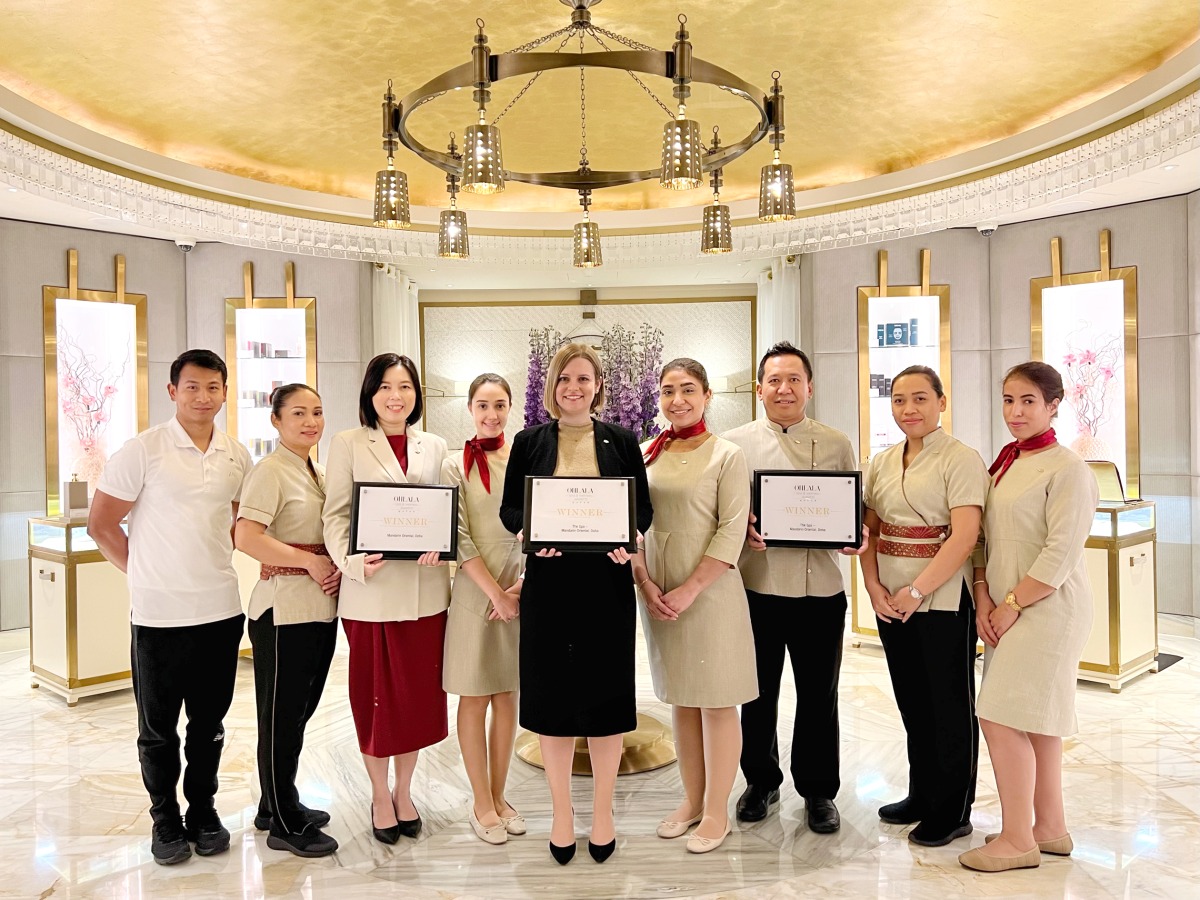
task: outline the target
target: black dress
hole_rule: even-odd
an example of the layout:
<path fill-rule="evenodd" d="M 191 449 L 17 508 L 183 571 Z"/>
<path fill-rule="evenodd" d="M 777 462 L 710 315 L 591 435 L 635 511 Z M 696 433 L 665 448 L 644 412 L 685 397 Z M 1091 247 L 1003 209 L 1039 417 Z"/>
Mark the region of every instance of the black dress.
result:
<path fill-rule="evenodd" d="M 565 553 L 559 558 L 528 557 L 521 597 L 520 680 L 519 719 L 521 726 L 535 733 L 550 736 L 600 737 L 632 731 L 636 726 L 635 677 L 636 604 L 631 565 L 614 564 L 605 554 Z M 521 431 L 514 440 L 508 464 L 500 515 L 507 530 L 518 533 L 523 526 L 525 476 L 552 476 L 557 463 L 558 422 L 552 422 Z M 597 466 L 602 476 L 635 478 L 638 531 L 644 533 L 651 525 L 652 513 L 645 467 L 635 435 L 619 426 L 594 421 L 594 436 Z"/>

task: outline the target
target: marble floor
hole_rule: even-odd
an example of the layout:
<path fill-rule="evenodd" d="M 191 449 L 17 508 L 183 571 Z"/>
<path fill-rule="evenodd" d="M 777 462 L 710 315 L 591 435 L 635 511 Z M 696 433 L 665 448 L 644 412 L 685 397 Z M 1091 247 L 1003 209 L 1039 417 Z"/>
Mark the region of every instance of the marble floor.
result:
<path fill-rule="evenodd" d="M 386 848 L 369 836 L 366 781 L 347 704 L 344 647 L 336 658 L 325 700 L 310 726 L 302 767 L 301 792 L 308 803 L 330 809 L 341 850 L 330 859 L 306 860 L 270 850 L 252 825 L 256 792 L 251 663 L 241 662 L 237 695 L 226 722 L 228 738 L 217 805 L 234 839 L 229 853 L 166 869 L 150 858 L 148 804 L 137 772 L 135 715 L 130 691 L 84 699 L 72 710 L 58 696 L 31 689 L 20 634 L 0 636 L 0 897 L 41 898 L 257 897 L 400 898 L 938 898 L 951 897 L 1187 898 L 1200 896 L 1200 640 L 1193 619 L 1162 617 L 1161 649 L 1184 659 L 1160 674 L 1145 675 L 1116 695 L 1101 686 L 1079 684 L 1080 733 L 1065 748 L 1065 786 L 1076 851 L 1072 859 L 1045 858 L 1040 869 L 982 876 L 959 867 L 955 856 L 998 826 L 999 806 L 985 749 L 972 836 L 946 848 L 924 849 L 908 843 L 905 828 L 883 825 L 876 816 L 877 805 L 903 796 L 906 780 L 902 734 L 880 649 L 846 647 L 841 686 L 843 827 L 835 836 L 817 836 L 804 829 L 802 804 L 786 784 L 782 805 L 763 823 L 738 828 L 720 851 L 701 857 L 687 855 L 682 841 L 664 841 L 654 836 L 654 824 L 677 804 L 677 767 L 619 779 L 617 801 L 618 851 L 601 867 L 583 853 L 562 869 L 546 853 L 550 803 L 540 771 L 515 761 L 508 796 L 529 820 L 529 834 L 494 848 L 475 839 L 467 822 L 469 794 L 453 737 L 423 754 L 413 785 L 427 827 L 419 838 Z M 643 657 L 638 663 L 642 710 L 665 718 L 668 712 L 652 695 Z M 588 780 L 577 779 L 578 834 L 587 834 Z M 788 684 L 782 707 L 790 710 L 794 692 Z M 780 733 L 791 733 L 786 715 Z"/>

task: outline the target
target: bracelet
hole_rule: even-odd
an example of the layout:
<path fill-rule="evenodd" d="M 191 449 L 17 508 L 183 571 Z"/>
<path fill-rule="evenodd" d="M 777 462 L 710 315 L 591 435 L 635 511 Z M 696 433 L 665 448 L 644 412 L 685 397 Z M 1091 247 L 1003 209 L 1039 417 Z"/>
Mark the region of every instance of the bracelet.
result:
<path fill-rule="evenodd" d="M 972 587 L 976 585 L 983 584 L 987 584 L 987 583 L 986 579 L 980 579 L 982 580 L 977 580 L 972 582 Z"/>
<path fill-rule="evenodd" d="M 636 586 L 640 588 L 644 584 L 652 580 L 648 575 L 646 578 L 636 583 Z"/>

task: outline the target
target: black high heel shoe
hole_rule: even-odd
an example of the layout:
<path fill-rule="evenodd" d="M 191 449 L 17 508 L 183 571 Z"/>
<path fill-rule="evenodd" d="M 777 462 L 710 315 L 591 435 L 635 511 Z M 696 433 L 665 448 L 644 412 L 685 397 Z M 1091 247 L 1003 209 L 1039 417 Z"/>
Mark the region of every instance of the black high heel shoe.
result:
<path fill-rule="evenodd" d="M 373 812 L 373 803 L 369 807 L 373 835 L 376 840 L 389 845 L 395 845 L 397 842 L 401 833 L 401 823 L 385 828 L 380 828 L 375 826 Z"/>
<path fill-rule="evenodd" d="M 616 837 L 611 841 L 602 845 L 596 844 L 588 840 L 588 851 L 596 863 L 604 863 L 614 852 L 616 848 Z"/>
<path fill-rule="evenodd" d="M 574 842 L 565 846 L 557 846 L 551 840 L 548 844 L 550 853 L 555 861 L 561 865 L 566 865 L 572 860 L 576 852 L 577 846 Z M 592 846 L 589 841 L 589 848 Z"/>
<path fill-rule="evenodd" d="M 398 834 L 411 838 L 416 838 L 422 829 L 423 823 L 418 811 L 417 817 L 412 820 L 398 820 Z"/>

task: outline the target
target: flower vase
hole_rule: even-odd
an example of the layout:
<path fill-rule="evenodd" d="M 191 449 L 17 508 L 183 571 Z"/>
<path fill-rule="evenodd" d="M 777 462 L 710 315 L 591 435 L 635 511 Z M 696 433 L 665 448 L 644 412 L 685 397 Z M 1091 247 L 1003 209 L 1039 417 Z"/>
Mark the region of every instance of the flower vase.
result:
<path fill-rule="evenodd" d="M 71 473 L 80 481 L 87 481 L 89 488 L 89 496 L 93 494 L 100 478 L 107 460 L 105 449 L 101 443 L 97 443 L 84 449 L 82 454 L 75 459 Z"/>
<path fill-rule="evenodd" d="M 1085 460 L 1103 460 L 1112 461 L 1112 451 L 1104 440 L 1087 431 L 1082 431 L 1071 444 L 1071 449 Z"/>

